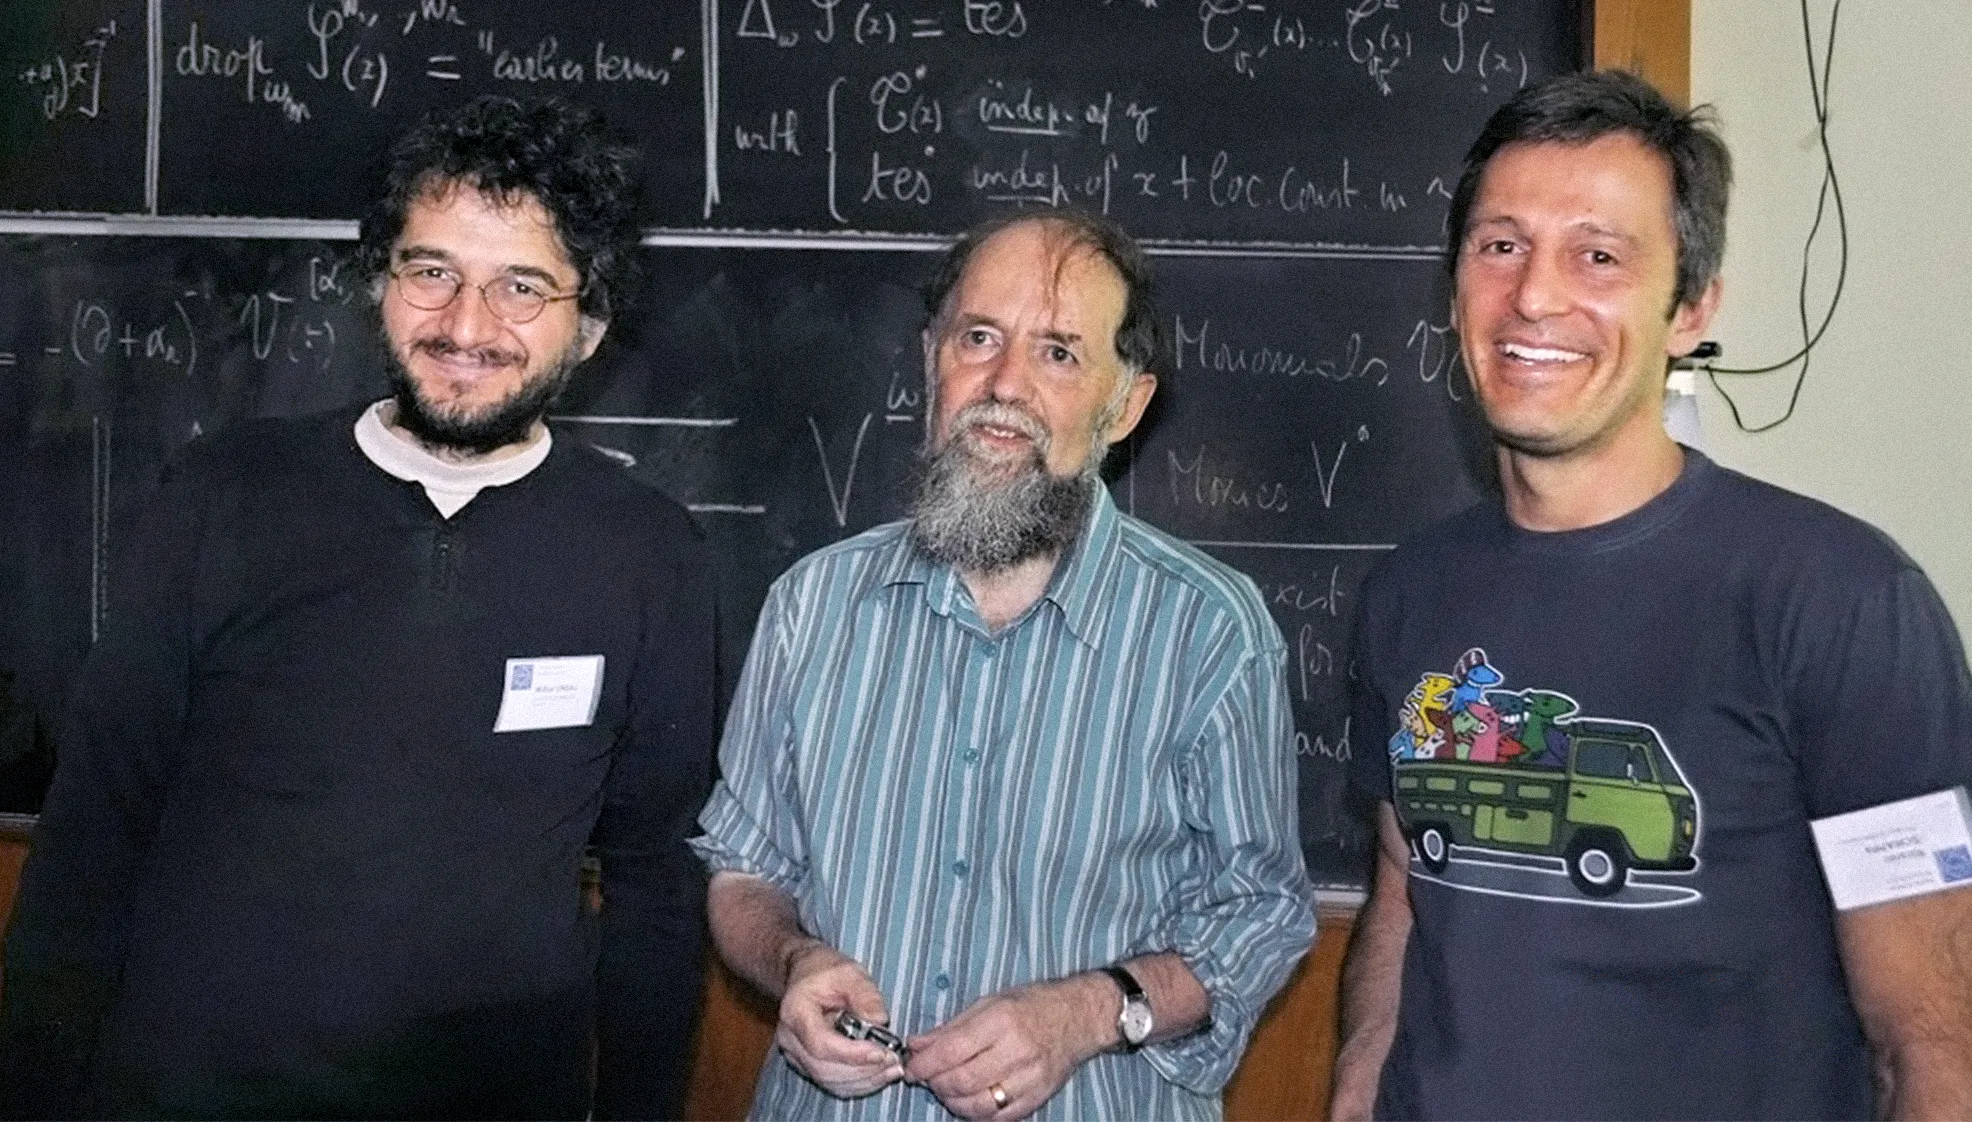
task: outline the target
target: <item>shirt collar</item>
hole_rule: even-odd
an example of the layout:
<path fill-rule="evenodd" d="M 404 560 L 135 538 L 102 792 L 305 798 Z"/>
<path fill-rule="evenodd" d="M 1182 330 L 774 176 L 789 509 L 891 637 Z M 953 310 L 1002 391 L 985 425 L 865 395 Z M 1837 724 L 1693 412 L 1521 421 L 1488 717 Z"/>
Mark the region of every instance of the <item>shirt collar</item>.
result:
<path fill-rule="evenodd" d="M 1053 572 L 1041 600 L 1055 604 L 1072 634 L 1091 649 L 1100 647 L 1100 637 L 1114 607 L 1113 591 L 1120 558 L 1121 517 L 1106 486 L 1097 486 L 1084 527 Z M 879 585 L 920 584 L 928 606 L 939 615 L 954 617 L 962 611 L 976 617 L 962 579 L 955 568 L 928 558 L 914 546 L 908 531 L 901 535 Z"/>

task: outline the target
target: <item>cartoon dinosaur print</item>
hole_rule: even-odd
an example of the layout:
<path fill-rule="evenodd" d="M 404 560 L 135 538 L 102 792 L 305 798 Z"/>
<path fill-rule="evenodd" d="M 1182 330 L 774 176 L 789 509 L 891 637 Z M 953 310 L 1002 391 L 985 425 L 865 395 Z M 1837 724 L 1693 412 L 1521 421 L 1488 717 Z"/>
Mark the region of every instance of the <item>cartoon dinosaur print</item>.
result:
<path fill-rule="evenodd" d="M 1469 705 L 1482 700 L 1487 689 L 1503 682 L 1502 674 L 1490 665 L 1483 649 L 1475 647 L 1465 652 L 1455 664 L 1453 674 L 1456 684 L 1447 708 L 1454 713 L 1464 711 Z"/>
<path fill-rule="evenodd" d="M 1475 701 L 1468 704 L 1460 717 L 1468 721 L 1472 730 L 1468 737 L 1464 758 L 1477 762 L 1496 762 L 1503 758 L 1498 712 L 1486 702 Z"/>
<path fill-rule="evenodd" d="M 1426 674 L 1408 694 L 1399 712 L 1400 730 L 1391 737 L 1389 748 L 1392 758 L 1403 759 L 1418 757 L 1431 758 L 1449 738 L 1449 716 L 1446 709 L 1446 700 L 1457 684 L 1452 677 L 1440 674 Z"/>
<path fill-rule="evenodd" d="M 1554 726 L 1557 722 L 1576 713 L 1579 707 L 1573 699 L 1558 693 L 1531 688 L 1521 691 L 1526 716 L 1519 740 L 1526 748 L 1528 762 L 1561 766 L 1566 764 L 1566 734 Z"/>

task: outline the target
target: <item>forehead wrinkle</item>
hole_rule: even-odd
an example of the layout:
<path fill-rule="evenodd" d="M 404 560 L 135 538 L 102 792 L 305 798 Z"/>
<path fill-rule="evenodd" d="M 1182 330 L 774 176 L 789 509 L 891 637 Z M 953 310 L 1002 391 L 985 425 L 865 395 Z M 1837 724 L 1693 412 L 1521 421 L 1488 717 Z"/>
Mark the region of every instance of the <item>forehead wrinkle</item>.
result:
<path fill-rule="evenodd" d="M 1127 305 L 1127 285 L 1118 269 L 1101 252 L 1099 247 L 1070 225 L 1044 216 L 1015 222 L 997 231 L 978 247 L 949 294 L 940 316 L 944 325 L 937 337 L 942 340 L 969 326 L 984 324 L 1007 330 L 1007 326 L 989 315 L 961 308 L 984 260 L 1004 244 L 1003 239 L 1024 235 L 1038 238 L 1041 261 L 1032 274 L 1044 274 L 1048 279 L 1039 285 L 1036 297 L 1041 323 L 1031 334 L 1050 341 L 1087 347 L 1094 345 L 1088 335 L 1061 327 L 1059 321 L 1064 294 L 1071 291 L 1068 271 L 1084 259 L 1097 267 L 1079 288 L 1086 305 L 1099 300 L 1100 280 L 1105 274 L 1123 291 L 1123 302 Z M 1095 307 L 1085 307 L 1087 314 L 1096 314 Z M 1121 326 L 1120 307 L 1117 331 Z"/>

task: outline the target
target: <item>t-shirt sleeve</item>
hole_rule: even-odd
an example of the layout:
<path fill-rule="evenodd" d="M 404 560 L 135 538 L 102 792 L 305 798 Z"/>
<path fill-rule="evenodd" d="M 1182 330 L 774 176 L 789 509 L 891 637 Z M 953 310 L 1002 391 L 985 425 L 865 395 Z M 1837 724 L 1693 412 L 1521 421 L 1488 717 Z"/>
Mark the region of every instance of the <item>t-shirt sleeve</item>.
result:
<path fill-rule="evenodd" d="M 1962 642 L 1945 605 L 1922 572 L 1906 565 L 1856 596 L 1817 614 L 1801 612 L 1819 625 L 1805 626 L 1788 659 L 1789 714 L 1794 715 L 1803 799 L 1811 818 L 1838 814 L 1972 782 L 1972 680 Z"/>

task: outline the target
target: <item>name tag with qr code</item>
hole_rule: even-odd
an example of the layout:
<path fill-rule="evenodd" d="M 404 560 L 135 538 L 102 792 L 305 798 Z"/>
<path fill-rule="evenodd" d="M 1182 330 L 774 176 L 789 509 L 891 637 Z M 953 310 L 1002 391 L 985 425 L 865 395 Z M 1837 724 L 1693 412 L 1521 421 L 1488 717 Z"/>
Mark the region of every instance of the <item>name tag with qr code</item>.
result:
<path fill-rule="evenodd" d="M 591 726 L 599 704 L 604 665 L 603 655 L 578 656 L 507 659 L 505 665 L 501 702 L 493 732 L 497 733 Z"/>
<path fill-rule="evenodd" d="M 1812 821 L 1811 829 L 1835 906 L 1843 911 L 1972 884 L 1972 803 L 1963 786 Z"/>

